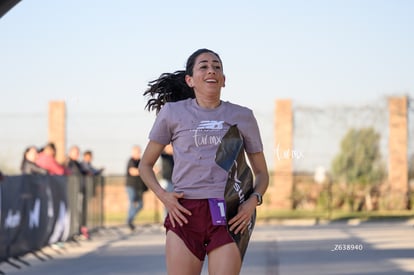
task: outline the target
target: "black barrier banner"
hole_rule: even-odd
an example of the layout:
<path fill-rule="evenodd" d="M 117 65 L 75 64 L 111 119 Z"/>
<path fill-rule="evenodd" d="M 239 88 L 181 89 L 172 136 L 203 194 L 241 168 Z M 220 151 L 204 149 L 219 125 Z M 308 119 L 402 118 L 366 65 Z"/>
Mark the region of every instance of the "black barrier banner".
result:
<path fill-rule="evenodd" d="M 43 206 L 48 202 L 44 192 L 42 192 L 47 183 L 39 182 L 39 177 L 23 176 L 22 175 L 21 180 L 18 184 L 19 188 L 12 191 L 13 197 L 6 196 L 10 199 L 19 198 L 20 204 L 17 212 L 20 213 L 20 222 L 13 228 L 14 224 L 7 223 L 7 228 L 17 232 L 16 237 L 12 241 L 9 253 L 12 255 L 20 256 L 31 251 L 37 250 L 41 247 L 43 247 L 46 242 L 47 234 L 42 226 L 47 223 L 47 209 Z"/>
<path fill-rule="evenodd" d="M 23 199 L 20 195 L 23 187 L 22 180 L 20 177 L 6 177 L 0 182 L 1 194 L 1 210 L 0 233 L 0 260 L 2 261 L 10 257 L 11 244 L 19 240 L 20 223 L 22 222 L 22 215 L 21 210 L 23 203 Z"/>
<path fill-rule="evenodd" d="M 68 202 L 67 193 L 67 177 L 61 176 L 52 176 L 54 177 L 49 177 L 51 181 L 49 186 L 48 195 L 50 198 L 48 202 L 49 215 L 51 219 L 49 224 L 48 232 L 51 232 L 48 236 L 48 244 L 52 244 L 60 241 L 64 241 L 68 239 L 70 235 L 70 219 L 71 215 Z"/>
<path fill-rule="evenodd" d="M 247 164 L 245 157 L 244 145 L 238 129 L 236 125 L 232 125 L 222 139 L 216 154 L 216 163 L 228 173 L 228 179 L 226 184 L 224 197 L 226 204 L 226 218 L 228 221 L 237 214 L 239 205 L 243 203 L 251 194 L 253 191 L 253 175 L 250 168 Z M 231 230 L 229 232 L 237 244 L 241 254 L 241 258 L 243 259 L 255 224 L 256 216 L 256 211 L 255 211 L 249 223 L 248 229 L 242 233 L 234 234 Z"/>
<path fill-rule="evenodd" d="M 57 176 L 35 175 L 18 176 L 6 177 L 0 184 L 0 261 L 3 261 L 10 257 L 22 256 L 27 253 L 38 250 L 49 244 L 60 241 L 64 241 L 68 238 L 69 222 L 69 213 L 67 209 L 66 183 L 66 177 Z"/>

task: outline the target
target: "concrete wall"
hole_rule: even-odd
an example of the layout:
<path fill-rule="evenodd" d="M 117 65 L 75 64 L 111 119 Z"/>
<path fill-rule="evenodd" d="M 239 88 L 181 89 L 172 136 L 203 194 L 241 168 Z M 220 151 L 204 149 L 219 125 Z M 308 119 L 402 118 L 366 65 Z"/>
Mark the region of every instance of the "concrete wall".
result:
<path fill-rule="evenodd" d="M 51 101 L 49 103 L 48 126 L 48 142 L 53 142 L 56 147 L 56 160 L 60 163 L 64 163 L 65 159 L 66 151 L 66 106 L 64 101 Z"/>
<path fill-rule="evenodd" d="M 292 205 L 292 199 L 291 201 L 293 182 L 293 161 L 290 155 L 290 153 L 293 148 L 293 121 L 292 100 L 286 99 L 276 100 L 275 109 L 275 119 L 274 117 L 275 125 L 275 142 L 274 159 L 273 184 L 270 186 L 265 198 L 270 200 L 270 207 L 278 209 L 291 209 Z"/>
<path fill-rule="evenodd" d="M 105 189 L 104 204 L 105 222 L 106 224 L 111 223 L 121 224 L 126 223 L 127 212 L 128 208 L 128 199 L 125 184 L 125 177 L 121 176 L 117 177 L 105 177 Z M 154 194 L 151 190 L 144 193 L 144 207 L 135 220 L 136 223 L 159 223 L 163 221 L 163 205 Z"/>
<path fill-rule="evenodd" d="M 408 112 L 408 97 L 404 96 L 402 97 L 392 97 L 388 99 L 389 117 L 389 162 L 388 179 L 390 187 L 389 198 L 389 204 L 388 208 L 395 210 L 406 209 L 408 201 Z"/>

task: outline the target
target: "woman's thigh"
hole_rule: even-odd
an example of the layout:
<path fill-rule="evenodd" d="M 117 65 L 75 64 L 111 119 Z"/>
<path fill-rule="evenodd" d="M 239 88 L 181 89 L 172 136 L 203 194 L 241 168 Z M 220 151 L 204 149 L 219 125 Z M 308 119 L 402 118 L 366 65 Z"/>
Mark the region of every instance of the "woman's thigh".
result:
<path fill-rule="evenodd" d="M 219 247 L 211 251 L 208 255 L 208 266 L 209 274 L 225 274 L 232 275 L 232 274 L 236 275 L 240 273 L 242 261 L 241 263 L 241 257 L 240 252 L 235 242 L 229 243 Z"/>
<path fill-rule="evenodd" d="M 169 275 L 191 275 L 200 274 L 203 266 L 203 261 L 201 261 L 189 250 L 185 244 L 174 232 L 168 230 L 166 238 L 166 260 L 167 270 Z"/>

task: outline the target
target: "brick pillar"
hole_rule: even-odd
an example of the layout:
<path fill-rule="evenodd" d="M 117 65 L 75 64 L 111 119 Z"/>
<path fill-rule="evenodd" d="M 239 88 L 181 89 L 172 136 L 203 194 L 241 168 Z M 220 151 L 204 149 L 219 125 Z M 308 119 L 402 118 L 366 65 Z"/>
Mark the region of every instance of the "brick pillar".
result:
<path fill-rule="evenodd" d="M 389 202 L 389 207 L 396 210 L 406 209 L 408 200 L 408 117 L 407 113 L 408 105 L 408 99 L 405 95 L 404 97 L 392 97 L 388 99 L 389 117 L 389 154 L 388 180 L 390 185 Z"/>
<path fill-rule="evenodd" d="M 275 119 L 275 154 L 273 182 L 272 186 L 269 187 L 271 204 L 271 208 L 282 209 L 292 209 L 292 198 L 291 200 L 293 184 L 293 161 L 291 156 L 291 152 L 293 148 L 293 119 L 292 104 L 291 100 L 283 99 L 285 100 L 276 100 Z"/>
<path fill-rule="evenodd" d="M 54 143 L 56 147 L 56 158 L 59 163 L 63 163 L 65 159 L 66 149 L 65 150 L 66 144 L 66 109 L 64 101 L 50 101 L 49 104 L 48 127 L 48 141 Z"/>

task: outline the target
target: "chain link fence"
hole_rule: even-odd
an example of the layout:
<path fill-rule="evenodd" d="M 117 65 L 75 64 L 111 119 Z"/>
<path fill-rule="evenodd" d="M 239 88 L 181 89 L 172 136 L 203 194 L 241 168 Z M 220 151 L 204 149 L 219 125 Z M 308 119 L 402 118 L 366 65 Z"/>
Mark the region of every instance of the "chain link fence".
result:
<path fill-rule="evenodd" d="M 382 98 L 372 102 L 361 105 L 347 106 L 343 105 L 320 107 L 297 105 L 293 106 L 293 133 L 294 155 L 292 153 L 294 177 L 292 196 L 293 209 L 312 210 L 350 210 L 354 211 L 386 209 L 388 206 L 385 198 L 389 189 L 389 184 L 387 176 L 389 163 L 389 113 L 388 98 Z M 378 182 L 359 182 L 351 184 L 345 180 L 335 177 L 333 166 L 334 160 L 340 154 L 346 154 L 341 147 L 341 143 L 351 129 L 357 130 L 364 129 L 371 129 L 379 135 L 378 147 L 380 152 L 379 163 L 381 164 L 382 180 Z M 407 154 L 409 162 L 409 168 L 413 166 L 413 154 L 414 146 L 412 141 L 414 136 L 414 126 L 413 122 L 414 109 L 408 105 L 408 145 Z M 412 167 L 409 171 L 409 181 L 413 176 Z M 412 199 L 408 199 L 407 208 L 410 208 Z M 413 188 L 411 183 L 408 190 Z M 369 147 L 376 144 L 368 144 Z"/>

